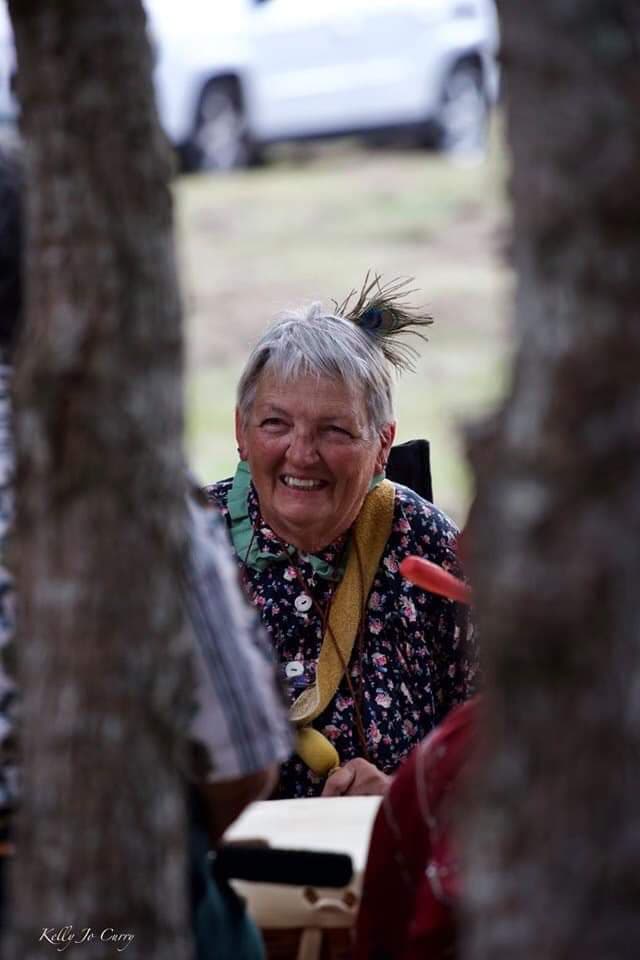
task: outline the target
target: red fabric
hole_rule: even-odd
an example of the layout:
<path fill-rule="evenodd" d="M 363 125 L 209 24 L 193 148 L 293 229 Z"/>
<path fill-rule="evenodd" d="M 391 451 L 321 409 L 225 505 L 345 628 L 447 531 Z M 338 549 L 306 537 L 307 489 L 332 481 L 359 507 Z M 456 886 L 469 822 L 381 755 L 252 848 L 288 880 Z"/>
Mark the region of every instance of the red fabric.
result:
<path fill-rule="evenodd" d="M 452 819 L 460 776 L 470 756 L 477 703 L 476 698 L 452 711 L 440 726 L 412 752 L 393 780 L 375 821 L 363 886 L 362 901 L 357 924 L 354 960 L 444 960 L 455 955 L 455 923 L 453 907 L 459 895 L 460 878 L 452 832 Z"/>

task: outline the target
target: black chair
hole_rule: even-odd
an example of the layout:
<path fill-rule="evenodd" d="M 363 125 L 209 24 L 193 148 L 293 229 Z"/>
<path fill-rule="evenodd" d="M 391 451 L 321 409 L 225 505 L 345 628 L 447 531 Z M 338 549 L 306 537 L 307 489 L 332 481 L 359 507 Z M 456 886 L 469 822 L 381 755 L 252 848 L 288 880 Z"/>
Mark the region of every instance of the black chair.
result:
<path fill-rule="evenodd" d="M 399 444 L 391 448 L 388 459 L 386 473 L 387 478 L 392 481 L 408 487 L 417 493 L 427 501 L 433 502 L 433 493 L 430 463 L 430 446 L 428 440 L 418 439 Z"/>

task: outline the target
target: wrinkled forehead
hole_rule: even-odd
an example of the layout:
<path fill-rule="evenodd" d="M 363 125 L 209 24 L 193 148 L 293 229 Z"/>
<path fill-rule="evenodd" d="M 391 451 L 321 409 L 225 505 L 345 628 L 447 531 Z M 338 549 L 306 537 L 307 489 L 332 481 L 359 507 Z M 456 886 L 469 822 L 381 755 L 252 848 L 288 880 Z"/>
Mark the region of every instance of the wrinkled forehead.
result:
<path fill-rule="evenodd" d="M 341 378 L 334 378 L 314 372 L 303 374 L 294 378 L 282 378 L 275 372 L 265 369 L 258 378 L 254 407 L 275 407 L 291 413 L 303 413 L 320 418 L 347 417 L 357 420 L 362 426 L 366 424 L 366 405 L 361 385 L 348 384 Z"/>

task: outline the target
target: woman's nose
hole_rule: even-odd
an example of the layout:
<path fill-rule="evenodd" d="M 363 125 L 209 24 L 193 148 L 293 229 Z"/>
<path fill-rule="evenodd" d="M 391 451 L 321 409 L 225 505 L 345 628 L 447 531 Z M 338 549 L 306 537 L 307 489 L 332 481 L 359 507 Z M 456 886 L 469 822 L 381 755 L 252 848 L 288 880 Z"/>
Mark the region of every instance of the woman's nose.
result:
<path fill-rule="evenodd" d="M 319 457 L 315 435 L 309 431 L 298 431 L 293 436 L 289 448 L 287 452 L 288 458 L 292 464 L 307 465 L 316 462 Z"/>

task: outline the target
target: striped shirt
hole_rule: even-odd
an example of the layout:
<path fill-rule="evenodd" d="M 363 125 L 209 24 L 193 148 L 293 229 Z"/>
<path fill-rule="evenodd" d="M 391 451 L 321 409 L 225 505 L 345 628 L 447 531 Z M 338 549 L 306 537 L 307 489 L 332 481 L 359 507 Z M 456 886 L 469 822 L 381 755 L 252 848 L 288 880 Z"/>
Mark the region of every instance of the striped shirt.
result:
<path fill-rule="evenodd" d="M 187 560 L 183 572 L 183 595 L 187 617 L 193 629 L 196 676 L 196 712 L 191 729 L 191 738 L 200 748 L 200 761 L 204 759 L 205 769 L 198 772 L 209 782 L 231 779 L 252 773 L 286 760 L 293 750 L 293 735 L 287 716 L 285 698 L 270 645 L 255 611 L 244 598 L 222 518 L 215 509 L 201 507 L 190 501 L 189 508 L 191 525 Z"/>

